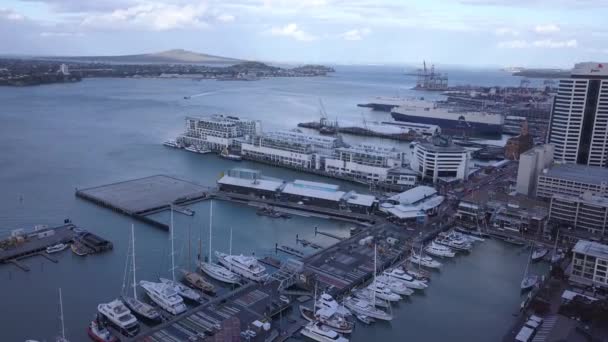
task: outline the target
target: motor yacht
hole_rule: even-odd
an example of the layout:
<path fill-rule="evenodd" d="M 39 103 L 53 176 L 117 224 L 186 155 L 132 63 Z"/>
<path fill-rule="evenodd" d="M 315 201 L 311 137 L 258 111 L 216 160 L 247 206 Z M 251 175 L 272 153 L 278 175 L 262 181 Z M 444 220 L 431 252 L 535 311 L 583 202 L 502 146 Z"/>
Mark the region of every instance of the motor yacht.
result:
<path fill-rule="evenodd" d="M 140 328 L 139 323 L 135 316 L 131 312 L 118 298 L 108 303 L 103 303 L 98 305 L 98 312 L 109 321 L 108 322 L 117 328 L 122 333 L 129 337 L 134 337 L 138 333 Z"/>
<path fill-rule="evenodd" d="M 413 253 L 409 258 L 409 260 L 413 263 L 423 266 L 431 268 L 440 268 L 442 264 L 438 262 L 427 256 L 423 256 L 419 255 Z"/>
<path fill-rule="evenodd" d="M 265 281 L 268 275 L 264 266 L 260 264 L 256 258 L 252 256 L 236 255 L 231 255 L 219 252 L 215 252 L 217 258 L 220 264 L 227 268 L 232 272 L 237 274 L 245 278 L 258 282 Z"/>
<path fill-rule="evenodd" d="M 187 309 L 182 298 L 178 294 L 174 287 L 168 285 L 163 283 L 156 283 L 143 280 L 139 282 L 140 286 L 144 289 L 150 298 L 164 310 L 174 315 L 177 315 L 186 311 Z"/>
<path fill-rule="evenodd" d="M 349 340 L 330 328 L 323 325 L 317 322 L 310 322 L 301 330 L 301 334 L 316 341 L 321 342 L 348 342 Z"/>
<path fill-rule="evenodd" d="M 428 254 L 435 256 L 442 257 L 447 257 L 451 258 L 455 256 L 455 252 L 453 252 L 450 248 L 446 246 L 440 245 L 433 241 L 423 249 Z"/>
<path fill-rule="evenodd" d="M 406 272 L 399 268 L 396 268 L 389 271 L 384 271 L 383 275 L 390 278 L 398 280 L 404 283 L 408 288 L 422 290 L 426 289 L 429 285 L 424 281 L 416 279 L 412 276 Z"/>
<path fill-rule="evenodd" d="M 220 265 L 208 262 L 202 262 L 202 261 L 198 264 L 201 271 L 213 278 L 220 281 L 231 284 L 238 284 L 240 281 L 240 277 L 226 268 Z"/>
<path fill-rule="evenodd" d="M 373 318 L 381 320 L 385 320 L 389 321 L 393 319 L 392 315 L 382 310 L 376 308 L 372 305 L 366 300 L 353 297 L 347 297 L 344 302 L 345 306 L 351 310 L 358 315 L 362 315 Z"/>

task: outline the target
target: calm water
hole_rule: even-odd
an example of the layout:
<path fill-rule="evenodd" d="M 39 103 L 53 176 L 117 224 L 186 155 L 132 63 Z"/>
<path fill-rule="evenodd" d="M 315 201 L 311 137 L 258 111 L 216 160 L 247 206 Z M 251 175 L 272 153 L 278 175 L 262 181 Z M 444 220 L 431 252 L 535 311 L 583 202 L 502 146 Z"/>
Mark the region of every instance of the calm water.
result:
<path fill-rule="evenodd" d="M 130 222 L 126 217 L 75 198 L 73 189 L 157 174 L 166 174 L 212 186 L 221 172 L 238 164 L 209 155 L 203 156 L 165 148 L 160 143 L 182 131 L 184 116 L 209 113 L 230 113 L 262 120 L 265 129 L 292 128 L 299 122 L 319 119 L 318 101 L 321 97 L 330 116 L 353 121 L 386 119 L 388 114 L 371 112 L 355 106 L 372 96 L 420 94 L 411 92 L 412 80 L 404 79 L 399 69 L 372 67 L 341 67 L 333 77 L 306 79 L 274 79 L 255 82 L 230 82 L 139 79 L 92 79 L 76 84 L 21 88 L 0 88 L 0 235 L 5 236 L 11 229 L 42 224 L 57 225 L 69 216 L 75 223 L 114 241 L 114 252 L 81 258 L 67 252 L 58 255 L 59 263 L 54 264 L 43 258 L 32 258 L 23 262 L 32 268 L 28 274 L 8 265 L 0 265 L 0 290 L 2 294 L 0 333 L 1 341 L 21 341 L 27 338 L 51 340 L 59 331 L 57 288 L 62 287 L 67 332 L 72 341 L 85 341 L 85 327 L 96 311 L 97 304 L 115 298 L 121 290 Z M 518 286 L 527 256 L 516 249 L 493 241 L 479 246 L 470 256 L 458 258 L 434 277 L 431 287 L 424 296 L 417 296 L 397 306 L 393 324 L 359 328 L 352 340 L 365 341 L 373 336 L 390 340 L 405 339 L 437 341 L 448 339 L 479 341 L 495 340 L 503 334 L 519 302 Z M 214 215 L 213 249 L 229 250 L 229 229 L 234 231 L 233 252 L 271 255 L 275 243 L 295 245 L 295 233 L 325 245 L 331 244 L 331 240 L 313 236 L 314 225 L 346 236 L 349 225 L 319 219 L 298 217 L 285 221 L 255 216 L 255 209 L 242 205 L 216 202 Z M 138 279 L 150 279 L 169 275 L 170 259 L 167 233 L 140 224 L 136 226 Z M 198 238 L 202 236 L 203 255 L 208 251 L 208 202 L 192 206 L 198 212 L 194 217 L 176 216 L 176 261 L 182 267 L 188 267 L 187 231 L 192 237 L 190 248 L 193 258 L 198 252 Z M 519 79 L 498 72 L 450 71 L 452 83 L 472 83 L 490 85 L 518 85 Z M 260 168 L 265 175 L 287 179 L 325 180 L 319 177 L 242 161 L 238 166 Z M 168 220 L 168 213 L 158 213 L 159 220 Z M 201 94 L 186 101 L 183 96 Z M 350 188 L 358 187 L 330 180 Z"/>

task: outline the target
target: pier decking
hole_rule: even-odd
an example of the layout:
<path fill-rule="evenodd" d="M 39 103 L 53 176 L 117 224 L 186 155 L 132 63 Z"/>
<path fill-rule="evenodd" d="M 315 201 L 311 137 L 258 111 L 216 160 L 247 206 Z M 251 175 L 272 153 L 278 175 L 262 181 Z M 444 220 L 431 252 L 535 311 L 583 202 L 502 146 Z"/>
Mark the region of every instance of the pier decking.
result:
<path fill-rule="evenodd" d="M 0 263 L 13 262 L 10 260 L 16 260 L 35 255 L 46 251 L 46 248 L 61 243 L 68 243 L 78 234 L 72 229 L 77 228 L 72 224 L 67 224 L 65 225 L 53 228 L 47 228 L 32 232 L 27 233 L 24 237 L 23 241 L 17 242 L 10 246 L 4 247 L 4 249 L 0 249 Z"/>

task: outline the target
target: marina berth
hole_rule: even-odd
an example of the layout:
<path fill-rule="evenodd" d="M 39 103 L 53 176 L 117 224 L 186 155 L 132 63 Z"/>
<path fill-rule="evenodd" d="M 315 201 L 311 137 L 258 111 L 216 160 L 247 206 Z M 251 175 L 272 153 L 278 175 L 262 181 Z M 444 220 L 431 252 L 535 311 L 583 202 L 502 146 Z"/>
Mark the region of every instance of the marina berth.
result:
<path fill-rule="evenodd" d="M 132 315 L 130 310 L 119 300 L 117 299 L 108 303 L 103 303 L 98 305 L 98 311 L 108 322 L 114 326 L 120 331 L 127 336 L 132 337 L 138 333 L 140 328 L 139 323 L 136 318 Z"/>
<path fill-rule="evenodd" d="M 215 251 L 215 253 L 219 263 L 230 270 L 230 271 L 243 277 L 258 282 L 263 282 L 268 276 L 268 275 L 264 266 L 260 264 L 256 258 L 252 256 L 236 255 L 231 255 Z"/>
<path fill-rule="evenodd" d="M 143 280 L 139 282 L 140 286 L 144 289 L 152 301 L 153 301 L 164 310 L 174 315 L 177 315 L 186 311 L 187 309 L 182 299 L 175 290 L 174 288 L 163 283 L 156 283 Z"/>

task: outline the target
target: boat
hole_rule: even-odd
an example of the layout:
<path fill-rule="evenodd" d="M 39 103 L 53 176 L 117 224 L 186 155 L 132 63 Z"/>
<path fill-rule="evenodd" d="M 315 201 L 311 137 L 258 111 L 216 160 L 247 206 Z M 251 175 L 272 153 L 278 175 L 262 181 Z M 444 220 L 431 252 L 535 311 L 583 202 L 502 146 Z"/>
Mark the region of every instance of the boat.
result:
<path fill-rule="evenodd" d="M 92 321 L 89 324 L 87 331 L 88 336 L 94 341 L 99 342 L 119 342 L 118 338 L 111 333 L 103 324 L 100 319 L 97 318 Z"/>
<path fill-rule="evenodd" d="M 281 212 L 277 211 L 270 207 L 260 207 L 255 213 L 259 216 L 266 216 L 274 218 L 284 218 L 288 219 L 291 218 L 291 215 Z"/>
<path fill-rule="evenodd" d="M 215 254 L 220 264 L 227 268 L 232 272 L 243 277 L 257 282 L 261 282 L 267 279 L 268 275 L 264 266 L 260 264 L 256 258 L 252 256 L 236 255 L 231 255 L 215 251 Z"/>
<path fill-rule="evenodd" d="M 353 296 L 358 299 L 367 301 L 367 302 L 371 303 L 373 302 L 376 307 L 383 308 L 388 308 L 390 307 L 390 303 L 388 301 L 384 300 L 374 300 L 375 294 L 375 292 L 369 289 L 365 288 L 364 289 L 360 289 L 353 292 Z"/>
<path fill-rule="evenodd" d="M 557 235 L 555 239 L 555 242 L 551 258 L 551 263 L 554 264 L 558 263 L 564 256 L 564 254 L 562 250 L 557 248 L 557 246 L 559 239 L 559 231 L 558 229 Z"/>
<path fill-rule="evenodd" d="M 103 303 L 98 305 L 98 312 L 111 324 L 123 334 L 129 337 L 133 337 L 136 336 L 140 328 L 138 320 L 132 314 L 130 310 L 118 298 L 108 303 Z"/>
<path fill-rule="evenodd" d="M 351 333 L 355 324 L 347 320 L 343 316 L 339 314 L 333 309 L 327 308 L 323 308 L 316 311 L 316 313 L 310 308 L 300 305 L 299 309 L 302 316 L 304 318 L 310 322 L 313 322 L 317 321 L 330 328 L 340 333 Z"/>
<path fill-rule="evenodd" d="M 446 246 L 440 245 L 433 241 L 423 249 L 428 254 L 435 256 L 442 257 L 447 257 L 451 258 L 455 256 L 455 252 L 453 252 L 450 248 Z"/>
<path fill-rule="evenodd" d="M 60 243 L 55 245 L 47 247 L 46 249 L 46 253 L 49 254 L 56 253 L 60 252 L 64 250 L 68 247 L 68 245 L 63 243 Z"/>
<path fill-rule="evenodd" d="M 421 100 L 410 100 L 391 110 L 391 115 L 395 121 L 411 122 L 415 123 L 430 124 L 440 126 L 443 133 L 457 135 L 461 135 L 466 134 L 467 136 L 476 135 L 486 136 L 489 135 L 501 135 L 504 122 L 503 114 L 478 111 L 460 111 L 440 105 L 436 102 Z"/>
<path fill-rule="evenodd" d="M 345 306 L 357 315 L 362 315 L 373 318 L 381 320 L 385 320 L 389 321 L 393 319 L 392 315 L 382 310 L 376 308 L 369 302 L 363 299 L 352 297 L 347 297 L 344 302 Z"/>
<path fill-rule="evenodd" d="M 316 302 L 316 306 L 320 308 L 326 308 L 324 307 L 335 309 L 338 314 L 345 316 L 350 316 L 352 315 L 351 311 L 342 305 L 338 304 L 338 303 L 330 294 L 324 293 L 323 293 Z"/>
<path fill-rule="evenodd" d="M 125 280 L 123 284 L 123 295 L 121 299 L 126 306 L 137 316 L 152 322 L 159 322 L 161 319 L 160 312 L 150 305 L 138 299 L 137 292 L 136 270 L 135 263 L 135 241 L 134 226 L 132 223 L 131 230 L 131 245 L 132 257 L 131 255 L 133 282 L 131 285 L 133 288 L 133 296 L 131 297 L 127 295 L 126 290 L 127 285 L 126 280 L 127 267 L 125 264 Z"/>
<path fill-rule="evenodd" d="M 396 268 L 397 269 L 404 272 L 408 275 L 412 277 L 416 280 L 426 283 L 430 282 L 431 278 L 431 273 L 428 271 L 423 269 L 419 266 L 415 268 L 410 265 L 404 265 L 404 266 Z"/>
<path fill-rule="evenodd" d="M 533 248 L 532 256 L 531 258 L 533 262 L 536 262 L 542 260 L 548 253 L 549 252 L 548 249 L 541 247 L 535 247 L 537 248 Z"/>
<path fill-rule="evenodd" d="M 185 299 L 193 301 L 200 301 L 201 297 L 199 293 L 192 289 L 176 281 L 167 278 L 159 277 L 160 282 L 174 289 L 177 294 Z"/>
<path fill-rule="evenodd" d="M 164 147 L 165 146 L 175 148 L 179 148 L 179 147 L 176 141 L 172 139 L 170 139 L 163 142 Z"/>
<path fill-rule="evenodd" d="M 426 282 L 415 278 L 403 270 L 399 268 L 395 268 L 389 271 L 386 271 L 382 274 L 386 277 L 390 277 L 388 278 L 400 281 L 408 287 L 408 288 L 422 290 L 426 289 L 429 286 Z"/>
<path fill-rule="evenodd" d="M 235 161 L 241 161 L 242 159 L 243 158 L 239 155 L 231 154 L 226 147 L 220 152 L 219 156 L 222 158 Z"/>
<path fill-rule="evenodd" d="M 90 253 L 90 249 L 83 244 L 79 240 L 75 239 L 72 243 L 70 247 L 73 253 L 79 256 L 85 256 Z"/>
<path fill-rule="evenodd" d="M 440 233 L 438 237 L 433 241 L 436 243 L 441 245 L 446 246 L 457 251 L 461 251 L 468 252 L 473 248 L 470 242 L 463 239 L 452 236 L 450 236 L 447 234 Z"/>
<path fill-rule="evenodd" d="M 195 153 L 198 153 L 198 151 L 195 147 L 191 145 L 192 146 L 188 146 L 184 148 L 187 151 Z"/>
<path fill-rule="evenodd" d="M 182 270 L 183 275 L 186 282 L 190 285 L 205 292 L 214 293 L 215 289 L 214 285 L 210 283 L 201 275 L 195 272 L 185 271 L 187 270 Z"/>
<path fill-rule="evenodd" d="M 418 265 L 430 268 L 439 268 L 443 265 L 442 264 L 438 262 L 427 256 L 423 256 L 412 253 L 408 260 Z"/>
<path fill-rule="evenodd" d="M 356 318 L 363 323 L 368 325 L 376 321 L 372 318 L 365 315 L 359 314 L 355 316 L 357 317 Z"/>
<path fill-rule="evenodd" d="M 409 296 L 415 292 L 406 286 L 405 282 L 400 280 L 383 275 L 377 276 L 377 282 L 387 288 L 392 292 L 398 295 Z"/>
<path fill-rule="evenodd" d="M 392 97 L 379 96 L 372 98 L 366 103 L 357 104 L 358 107 L 371 108 L 372 110 L 389 112 L 393 109 L 402 106 L 407 105 L 409 98 L 399 97 Z"/>
<path fill-rule="evenodd" d="M 396 302 L 402 299 L 403 298 L 399 295 L 393 292 L 381 282 L 380 282 L 375 281 L 366 288 L 370 290 L 370 291 L 374 291 L 377 298 L 382 299 L 389 302 Z"/>
<path fill-rule="evenodd" d="M 187 309 L 182 298 L 178 294 L 174 287 L 168 285 L 163 283 L 157 283 L 142 280 L 138 283 L 146 292 L 151 299 L 164 310 L 174 315 L 177 315 L 186 311 Z"/>
<path fill-rule="evenodd" d="M 301 334 L 316 341 L 321 342 L 348 342 L 349 340 L 341 335 L 335 331 L 319 323 L 314 322 L 310 322 L 301 330 Z"/>
<path fill-rule="evenodd" d="M 529 268 L 533 253 L 533 251 L 532 251 L 527 261 L 526 267 L 525 269 L 524 276 L 520 284 L 521 291 L 525 291 L 529 290 L 535 286 L 538 282 L 539 281 L 539 277 L 538 276 L 533 274 L 529 274 Z"/>

